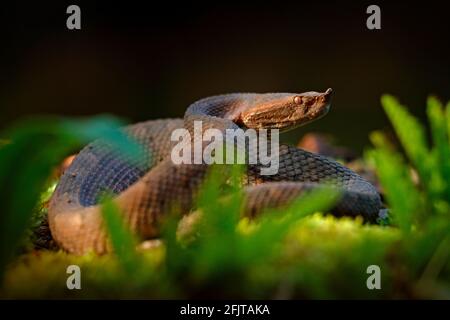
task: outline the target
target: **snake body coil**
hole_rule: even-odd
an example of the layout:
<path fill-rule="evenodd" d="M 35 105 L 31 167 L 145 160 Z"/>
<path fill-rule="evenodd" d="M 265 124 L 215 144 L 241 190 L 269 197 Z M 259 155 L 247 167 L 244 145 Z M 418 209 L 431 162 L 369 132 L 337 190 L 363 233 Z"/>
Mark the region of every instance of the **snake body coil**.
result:
<path fill-rule="evenodd" d="M 285 93 L 255 94 L 232 94 L 210 97 L 196 102 L 187 109 L 184 119 L 153 120 L 129 126 L 123 129 L 145 148 L 147 154 L 136 162 L 116 152 L 106 143 L 101 140 L 95 141 L 84 148 L 63 175 L 52 197 L 49 208 L 49 221 L 52 234 L 57 243 L 67 251 L 78 254 L 93 250 L 99 254 L 109 251 L 109 242 L 102 226 L 101 210 L 97 200 L 102 191 L 108 190 L 116 194 L 115 201 L 122 210 L 126 223 L 143 238 L 156 237 L 159 233 L 158 223 L 175 202 L 184 214 L 190 209 L 195 194 L 205 177 L 208 167 L 205 163 L 174 165 L 170 156 L 174 144 L 171 140 L 171 133 L 178 128 L 185 128 L 192 132 L 194 121 L 202 121 L 204 130 L 214 128 L 221 130 L 241 128 L 266 128 L 289 129 L 320 118 L 329 111 L 331 97 L 331 88 L 324 93 L 308 92 L 299 94 Z M 328 182 L 342 190 L 342 198 L 332 212 L 341 215 L 361 215 L 371 221 L 376 219 L 380 206 L 380 198 L 375 188 L 354 172 L 332 160 L 291 146 L 281 145 L 279 149 L 279 169 L 277 174 L 268 176 L 259 175 L 257 166 L 249 166 L 246 193 L 246 212 L 253 215 L 264 208 L 286 204 L 303 192 Z"/>

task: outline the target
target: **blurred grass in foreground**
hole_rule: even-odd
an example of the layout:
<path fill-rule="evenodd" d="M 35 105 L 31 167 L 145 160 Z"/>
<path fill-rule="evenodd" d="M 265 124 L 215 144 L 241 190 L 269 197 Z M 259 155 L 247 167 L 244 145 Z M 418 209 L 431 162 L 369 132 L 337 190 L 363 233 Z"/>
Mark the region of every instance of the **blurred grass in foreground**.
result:
<path fill-rule="evenodd" d="M 104 203 L 104 216 L 115 254 L 100 257 L 93 255 L 78 257 L 61 252 L 37 251 L 22 255 L 11 264 L 7 271 L 1 293 L 2 297 L 106 298 L 308 298 L 450 298 L 450 266 L 449 262 L 450 242 L 450 169 L 450 104 L 444 109 L 437 99 L 429 98 L 428 105 L 432 142 L 430 146 L 424 127 L 391 96 L 383 96 L 382 103 L 406 154 L 406 159 L 380 131 L 371 135 L 375 148 L 367 151 L 365 160 L 377 170 L 394 225 L 388 226 L 364 225 L 361 219 L 337 218 L 317 212 L 327 212 L 337 195 L 330 195 L 326 189 L 304 195 L 287 208 L 272 210 L 254 221 L 239 217 L 244 196 L 238 182 L 242 169 L 237 166 L 226 172 L 215 169 L 211 171 L 199 197 L 196 211 L 183 219 L 181 224 L 172 216 L 165 223 L 162 241 L 148 242 L 150 249 L 136 248 L 136 239 L 121 223 L 120 214 L 110 200 Z M 78 264 L 82 271 L 82 291 L 68 291 L 65 286 L 67 276 L 66 269 L 69 264 Z M 381 290 L 367 290 L 367 267 L 375 264 L 381 267 Z M 47 157 L 54 162 L 61 158 L 59 154 L 48 151 Z M 44 188 L 39 184 L 31 191 L 37 194 L 36 200 Z M 34 166 L 26 157 L 20 165 Z M 25 140 L 33 143 L 34 136 L 29 134 Z M 5 171 L 0 171 L 0 180 L 5 178 Z M 5 190 L 11 194 L 18 189 Z M 12 173 L 10 180 L 18 176 Z"/>
<path fill-rule="evenodd" d="M 33 210 L 38 203 L 42 193 L 47 189 L 48 180 L 52 171 L 65 156 L 91 141 L 100 137 L 117 148 L 121 152 L 129 153 L 133 156 L 139 156 L 139 150 L 137 145 L 117 128 L 123 123 L 113 118 L 105 116 L 82 120 L 76 120 L 53 117 L 39 117 L 27 119 L 17 123 L 0 134 L 3 142 L 0 146 L 0 193 L 2 197 L 2 211 L 0 217 L 0 275 L 2 274 L 5 266 L 13 257 L 25 229 L 29 226 Z"/>

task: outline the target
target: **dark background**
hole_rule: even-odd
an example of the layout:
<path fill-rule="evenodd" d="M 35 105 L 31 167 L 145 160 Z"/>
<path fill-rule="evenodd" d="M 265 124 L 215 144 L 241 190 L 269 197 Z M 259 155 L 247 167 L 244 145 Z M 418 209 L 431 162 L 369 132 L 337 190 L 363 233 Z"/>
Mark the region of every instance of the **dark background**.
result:
<path fill-rule="evenodd" d="M 450 12 L 444 2 L 426 1 L 421 5 L 408 1 L 375 2 L 339 1 L 254 2 L 245 4 L 229 1 L 220 4 L 196 2 L 143 3 L 127 1 L 122 3 L 107 2 L 94 4 L 85 1 L 19 2 L 1 5 L 2 40 L 0 62 L 0 129 L 21 117 L 44 113 L 67 115 L 92 115 L 100 113 L 112 113 L 133 122 L 162 117 L 181 117 L 186 107 L 197 99 L 211 95 L 232 92 L 285 92 L 320 91 L 332 86 L 335 93 L 333 107 L 329 115 L 316 123 L 283 137 L 293 142 L 306 131 L 312 130 L 333 133 L 339 142 L 357 149 L 368 143 L 367 136 L 371 130 L 385 128 L 388 124 L 379 103 L 382 93 L 391 93 L 397 96 L 418 115 L 423 117 L 426 97 L 430 94 L 438 95 L 444 102 L 450 99 L 450 67 L 449 46 Z M 382 29 L 373 31 L 366 29 L 366 9 L 371 3 L 381 6 Z M 77 3 L 81 8 L 82 30 L 66 30 L 66 7 Z"/>

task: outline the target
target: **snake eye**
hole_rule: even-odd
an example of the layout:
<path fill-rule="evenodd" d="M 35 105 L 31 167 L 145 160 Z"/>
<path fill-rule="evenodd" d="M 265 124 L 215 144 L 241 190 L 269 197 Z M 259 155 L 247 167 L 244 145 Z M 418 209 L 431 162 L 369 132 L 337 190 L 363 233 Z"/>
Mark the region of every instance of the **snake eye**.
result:
<path fill-rule="evenodd" d="M 295 96 L 293 100 L 295 104 L 301 104 L 302 102 L 302 98 L 299 96 Z"/>

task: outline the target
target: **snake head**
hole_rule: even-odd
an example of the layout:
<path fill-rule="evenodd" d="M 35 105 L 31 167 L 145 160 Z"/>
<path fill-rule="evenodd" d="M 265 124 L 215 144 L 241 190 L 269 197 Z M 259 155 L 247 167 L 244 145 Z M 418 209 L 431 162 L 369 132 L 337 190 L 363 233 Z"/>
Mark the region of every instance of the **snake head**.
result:
<path fill-rule="evenodd" d="M 330 88 L 323 93 L 317 92 L 292 93 L 274 94 L 262 94 L 260 98 L 256 100 L 255 104 L 250 106 L 241 112 L 235 120 L 237 124 L 248 128 L 259 129 L 263 128 L 272 129 L 279 129 L 282 131 L 286 131 L 313 121 L 325 116 L 328 112 L 331 105 L 332 89 Z"/>

